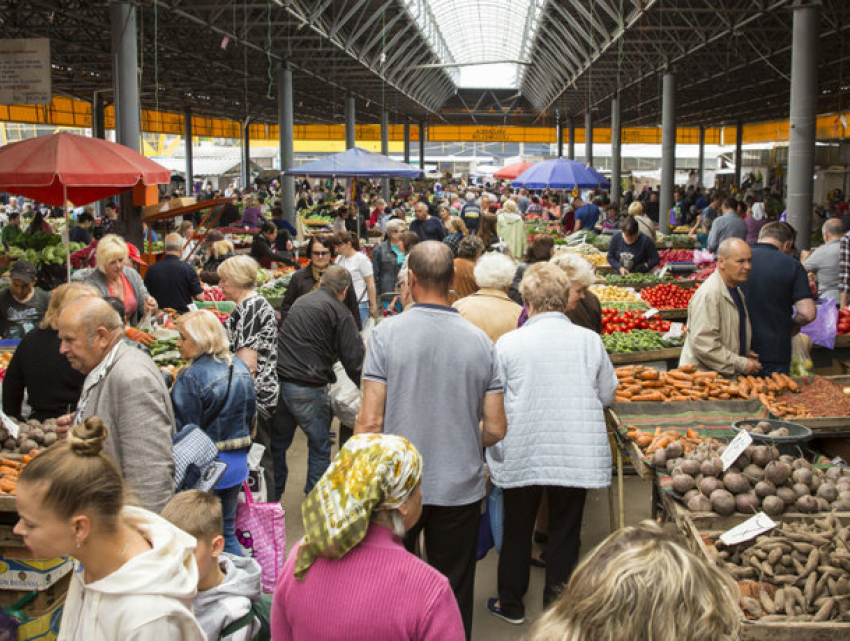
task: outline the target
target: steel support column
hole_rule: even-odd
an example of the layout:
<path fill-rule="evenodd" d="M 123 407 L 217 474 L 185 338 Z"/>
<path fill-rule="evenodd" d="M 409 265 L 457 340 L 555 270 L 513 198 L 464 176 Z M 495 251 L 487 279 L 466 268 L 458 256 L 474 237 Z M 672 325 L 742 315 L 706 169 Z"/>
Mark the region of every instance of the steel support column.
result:
<path fill-rule="evenodd" d="M 797 230 L 797 249 L 810 249 L 811 222 L 813 195 L 813 183 L 816 137 L 816 117 L 818 86 L 817 66 L 820 2 L 799 2 L 794 8 L 793 23 L 790 101 L 790 129 L 788 163 L 787 200 L 788 221 Z"/>
<path fill-rule="evenodd" d="M 734 179 L 736 188 L 740 189 L 742 178 L 743 154 L 742 150 L 743 132 L 743 122 L 739 119 L 736 123 L 735 163 L 735 170 Z"/>
<path fill-rule="evenodd" d="M 292 82 L 292 71 L 288 67 L 280 66 L 277 71 L 278 89 L 279 152 L 282 172 L 294 168 L 294 132 L 294 100 Z M 281 203 L 284 219 L 294 226 L 296 222 L 295 202 L 296 200 L 294 176 L 281 174 L 281 181 L 282 192 L 281 197 Z"/>
<path fill-rule="evenodd" d="M 249 139 L 250 118 L 246 118 L 243 123 L 242 140 L 241 176 L 242 188 L 244 190 L 251 188 L 250 167 L 250 137 Z"/>
<path fill-rule="evenodd" d="M 135 5 L 129 2 L 113 1 L 110 6 L 111 39 L 116 142 L 136 151 L 140 151 L 140 108 L 138 84 L 137 25 Z M 118 232 L 128 241 L 140 248 L 143 248 L 142 219 L 141 208 L 134 206 L 132 190 L 121 194 L 119 198 L 119 209 Z"/>
<path fill-rule="evenodd" d="M 659 230 L 669 233 L 669 212 L 673 205 L 673 192 L 675 184 L 676 128 L 675 75 L 670 71 L 666 71 L 663 76 L 662 125 L 661 190 L 659 196 Z"/>
<path fill-rule="evenodd" d="M 345 110 L 345 127 L 346 149 L 350 149 L 354 147 L 356 143 L 355 124 L 355 97 L 350 95 L 346 97 Z"/>
<path fill-rule="evenodd" d="M 425 139 L 427 134 L 426 131 L 426 123 L 423 119 L 419 124 L 419 169 L 423 176 L 425 172 Z"/>
<path fill-rule="evenodd" d="M 410 134 L 411 130 L 411 126 L 409 121 L 405 121 L 404 126 L 404 161 L 406 164 L 410 164 L 411 150 L 411 139 Z"/>
<path fill-rule="evenodd" d="M 593 166 L 593 134 L 592 115 L 589 107 L 585 114 L 585 163 L 589 166 Z"/>
<path fill-rule="evenodd" d="M 568 132 L 569 136 L 568 143 L 568 158 L 574 161 L 575 157 L 575 119 L 573 115 L 570 115 L 568 119 Z"/>
<path fill-rule="evenodd" d="M 93 92 L 92 109 L 92 133 L 94 138 L 105 139 L 105 108 L 101 90 Z M 100 200 L 95 203 L 95 213 L 100 220 L 104 217 L 105 213 L 104 201 Z"/>
<path fill-rule="evenodd" d="M 381 112 L 381 153 L 387 157 L 389 153 L 389 143 L 388 139 L 389 135 L 389 113 L 385 108 Z M 385 177 L 382 181 L 382 197 L 386 203 L 390 203 L 390 179 Z"/>
<path fill-rule="evenodd" d="M 704 175 L 705 153 L 705 126 L 701 124 L 699 127 L 699 141 L 697 186 L 702 188 L 704 185 Z"/>
<path fill-rule="evenodd" d="M 191 107 L 186 107 L 184 111 L 184 144 L 185 166 L 185 181 L 184 185 L 187 197 L 193 196 L 193 187 L 194 183 L 193 178 L 193 127 L 191 111 Z"/>
<path fill-rule="evenodd" d="M 619 94 L 615 94 L 611 103 L 611 139 L 612 161 L 611 183 L 610 198 L 612 203 L 619 207 L 622 195 L 621 176 L 621 154 L 622 150 L 621 141 L 621 128 L 620 105 Z"/>
<path fill-rule="evenodd" d="M 556 141 L 557 157 L 559 158 L 563 157 L 563 121 L 560 114 L 556 114 Z"/>

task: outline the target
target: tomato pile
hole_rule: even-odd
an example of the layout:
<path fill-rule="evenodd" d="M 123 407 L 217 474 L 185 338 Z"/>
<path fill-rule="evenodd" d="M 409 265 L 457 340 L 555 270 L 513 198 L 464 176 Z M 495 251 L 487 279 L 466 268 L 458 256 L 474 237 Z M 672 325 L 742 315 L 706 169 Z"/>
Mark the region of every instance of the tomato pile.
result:
<path fill-rule="evenodd" d="M 204 301 L 208 302 L 212 302 L 225 301 L 226 299 L 223 292 L 219 286 L 204 286 Z"/>
<path fill-rule="evenodd" d="M 846 307 L 839 310 L 837 329 L 837 334 L 850 334 L 850 307 Z"/>
<path fill-rule="evenodd" d="M 662 266 L 672 262 L 693 262 L 694 258 L 694 250 L 686 250 L 667 249 L 659 251 L 660 265 Z"/>
<path fill-rule="evenodd" d="M 696 289 L 684 289 L 674 284 L 667 283 L 648 288 L 644 288 L 641 292 L 641 298 L 646 302 L 656 309 L 686 309 L 690 300 Z"/>
<path fill-rule="evenodd" d="M 653 330 L 662 332 L 666 332 L 670 330 L 671 322 L 660 319 L 657 315 L 647 318 L 644 317 L 644 312 L 639 310 L 633 311 L 620 311 L 613 309 L 603 309 L 602 316 L 603 336 L 617 332 L 622 333 L 629 333 L 633 330 Z"/>

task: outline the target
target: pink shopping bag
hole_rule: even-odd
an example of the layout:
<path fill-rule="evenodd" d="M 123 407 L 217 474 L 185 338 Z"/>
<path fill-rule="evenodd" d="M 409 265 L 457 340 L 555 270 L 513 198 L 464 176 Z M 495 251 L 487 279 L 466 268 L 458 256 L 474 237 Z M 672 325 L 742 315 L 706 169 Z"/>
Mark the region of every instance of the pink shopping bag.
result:
<path fill-rule="evenodd" d="M 246 501 L 238 503 L 235 521 L 235 533 L 240 543 L 247 553 L 258 562 L 262 570 L 262 588 L 265 593 L 274 593 L 277 578 L 285 563 L 285 513 L 280 503 L 255 503 L 247 483 L 243 483 L 243 489 Z"/>

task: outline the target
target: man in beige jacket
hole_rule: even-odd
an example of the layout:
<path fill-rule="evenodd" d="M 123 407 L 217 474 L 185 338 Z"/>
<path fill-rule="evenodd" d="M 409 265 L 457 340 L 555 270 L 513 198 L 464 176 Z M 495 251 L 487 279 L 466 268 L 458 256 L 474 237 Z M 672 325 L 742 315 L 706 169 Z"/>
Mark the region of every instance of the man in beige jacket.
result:
<path fill-rule="evenodd" d="M 752 253 L 747 243 L 737 238 L 728 238 L 719 245 L 717 268 L 691 299 L 688 308 L 688 331 L 680 359 L 680 365 L 696 364 L 700 370 L 716 371 L 725 376 L 748 375 L 758 373 L 762 368 L 757 355 L 750 350 L 751 327 L 744 297 L 738 286 L 748 279 L 752 266 Z"/>
<path fill-rule="evenodd" d="M 517 328 L 518 320 L 523 308 L 508 297 L 507 293 L 511 285 L 517 268 L 515 263 L 509 256 L 496 252 L 490 252 L 482 256 L 477 262 L 472 273 L 480 289 L 471 295 L 457 300 L 452 306 L 457 309 L 462 317 L 484 331 L 494 343 L 504 334 Z"/>

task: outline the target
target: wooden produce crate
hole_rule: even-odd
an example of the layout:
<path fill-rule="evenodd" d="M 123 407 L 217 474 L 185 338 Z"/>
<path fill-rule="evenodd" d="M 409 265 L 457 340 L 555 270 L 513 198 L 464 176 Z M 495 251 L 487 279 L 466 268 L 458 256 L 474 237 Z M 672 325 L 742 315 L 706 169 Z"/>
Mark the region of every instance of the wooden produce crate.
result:
<path fill-rule="evenodd" d="M 687 321 L 688 311 L 685 307 L 685 309 L 675 309 L 659 310 L 659 315 L 662 319 L 666 320 L 675 321 Z"/>
<path fill-rule="evenodd" d="M 841 639 L 850 639 L 850 622 L 827 621 L 823 622 L 787 621 L 770 621 L 748 620 L 741 613 L 741 626 L 739 640 L 744 641 L 837 641 Z M 691 513 L 683 506 L 670 497 L 676 511 L 674 519 L 689 546 L 696 552 L 713 563 L 714 559 L 708 548 L 722 533 L 748 519 L 748 515 L 734 515 L 717 519 L 694 519 L 695 513 Z M 774 519 L 778 524 L 784 521 L 811 521 L 822 518 L 826 514 L 811 514 L 787 513 Z M 850 512 L 834 513 L 845 525 L 850 521 Z"/>
<path fill-rule="evenodd" d="M 633 441 L 627 437 L 627 425 L 634 425 L 643 430 L 653 430 L 657 428 L 681 432 L 693 429 L 703 437 L 711 437 L 719 441 L 730 441 L 735 435 L 731 427 L 731 422 L 745 416 L 758 420 L 767 416 L 767 412 L 759 402 L 754 400 L 726 401 L 719 401 L 617 403 L 613 403 L 609 411 L 615 425 L 614 434 L 628 454 L 636 473 L 644 480 L 652 480 L 656 478 L 656 470 L 644 456 L 640 447 Z"/>
<path fill-rule="evenodd" d="M 655 350 L 617 354 L 618 353 L 610 354 L 609 356 L 613 365 L 617 366 L 633 364 L 648 363 L 659 361 L 669 361 L 673 360 L 678 361 L 681 354 L 682 347 L 673 347 L 660 350 Z"/>

